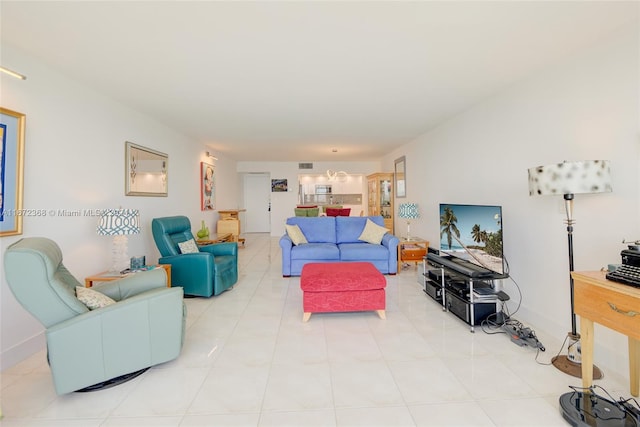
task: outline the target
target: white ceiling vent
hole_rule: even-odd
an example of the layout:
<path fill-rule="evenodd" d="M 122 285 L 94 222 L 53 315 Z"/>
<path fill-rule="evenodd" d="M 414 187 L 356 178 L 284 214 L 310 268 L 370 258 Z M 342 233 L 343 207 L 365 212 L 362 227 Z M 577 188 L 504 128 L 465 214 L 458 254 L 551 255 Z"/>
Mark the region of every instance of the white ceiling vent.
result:
<path fill-rule="evenodd" d="M 299 164 L 298 168 L 308 170 L 313 169 L 313 163 L 299 163 Z"/>

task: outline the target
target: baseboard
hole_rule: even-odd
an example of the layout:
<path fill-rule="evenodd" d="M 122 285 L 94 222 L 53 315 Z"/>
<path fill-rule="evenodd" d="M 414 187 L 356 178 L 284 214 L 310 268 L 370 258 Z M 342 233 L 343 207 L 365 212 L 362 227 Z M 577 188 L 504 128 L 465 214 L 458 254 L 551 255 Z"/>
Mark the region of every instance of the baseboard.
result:
<path fill-rule="evenodd" d="M 46 346 L 46 340 L 44 332 L 45 331 L 33 336 L 22 342 L 8 349 L 0 354 L 0 371 L 3 371 L 19 363 L 45 348 Z"/>

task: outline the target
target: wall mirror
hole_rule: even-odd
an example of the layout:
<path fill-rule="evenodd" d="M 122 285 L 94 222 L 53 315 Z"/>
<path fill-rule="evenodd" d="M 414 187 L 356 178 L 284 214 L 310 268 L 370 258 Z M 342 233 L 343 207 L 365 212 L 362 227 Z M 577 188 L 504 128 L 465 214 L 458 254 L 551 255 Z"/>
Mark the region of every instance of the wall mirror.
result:
<path fill-rule="evenodd" d="M 168 155 L 130 142 L 125 142 L 125 195 L 130 196 L 151 196 L 166 197 L 168 194 Z"/>
<path fill-rule="evenodd" d="M 405 155 L 395 160 L 395 171 L 394 175 L 395 179 L 395 197 L 400 198 L 406 197 L 406 162 Z"/>

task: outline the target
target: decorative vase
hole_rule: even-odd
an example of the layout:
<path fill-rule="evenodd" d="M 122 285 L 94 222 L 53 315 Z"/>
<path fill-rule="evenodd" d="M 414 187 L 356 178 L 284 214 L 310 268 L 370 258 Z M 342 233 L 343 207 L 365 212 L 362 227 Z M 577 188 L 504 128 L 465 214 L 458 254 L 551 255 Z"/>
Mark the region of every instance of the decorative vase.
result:
<path fill-rule="evenodd" d="M 205 222 L 204 219 L 201 223 L 201 228 L 197 233 L 198 238 L 200 239 L 204 239 L 208 237 L 209 237 L 209 231 L 208 227 L 205 226 Z"/>

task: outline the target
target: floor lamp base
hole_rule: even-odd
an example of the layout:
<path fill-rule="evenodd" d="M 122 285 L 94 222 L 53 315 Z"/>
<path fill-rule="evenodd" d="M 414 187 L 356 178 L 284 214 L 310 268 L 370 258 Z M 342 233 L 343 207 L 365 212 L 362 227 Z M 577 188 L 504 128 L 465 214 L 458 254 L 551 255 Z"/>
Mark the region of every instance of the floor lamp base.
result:
<path fill-rule="evenodd" d="M 551 361 L 554 367 L 566 374 L 579 378 L 582 378 L 582 364 L 574 362 L 568 359 L 568 357 L 563 355 L 553 357 Z M 603 377 L 603 373 L 598 367 L 594 365 L 593 368 L 593 380 L 600 379 Z"/>

